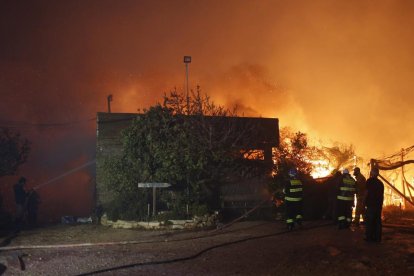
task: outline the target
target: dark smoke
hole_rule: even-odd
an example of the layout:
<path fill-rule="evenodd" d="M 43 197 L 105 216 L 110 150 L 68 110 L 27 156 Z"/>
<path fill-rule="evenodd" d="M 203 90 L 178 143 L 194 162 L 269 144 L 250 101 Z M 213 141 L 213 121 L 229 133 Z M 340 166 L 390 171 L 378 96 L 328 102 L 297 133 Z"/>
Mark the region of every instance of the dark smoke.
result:
<path fill-rule="evenodd" d="M 358 154 L 368 158 L 389 153 L 411 145 L 414 140 L 414 126 L 411 122 L 414 80 L 411 75 L 414 70 L 413 48 L 414 2 L 402 0 L 359 1 L 232 1 L 192 1 L 188 0 L 168 1 L 84 1 L 0 1 L 0 121 L 24 121 L 32 124 L 81 121 L 96 117 L 97 111 L 106 111 L 106 96 L 113 93 L 112 112 L 135 112 L 160 100 L 162 95 L 175 87 L 183 89 L 185 81 L 183 55 L 193 55 L 193 61 L 190 65 L 190 85 L 194 88 L 197 84 L 219 104 L 229 105 L 238 104 L 240 112 L 247 116 L 279 117 L 281 126 L 289 126 L 320 138 L 354 144 Z M 51 178 L 74 165 L 81 159 L 93 159 L 95 154 L 95 123 L 91 121 L 64 127 L 18 127 L 33 143 L 32 155 L 20 173 L 37 183 Z M 87 177 L 81 174 L 59 186 L 84 192 L 81 182 L 86 183 L 95 176 L 90 170 Z M 89 213 L 90 206 L 74 200 L 68 203 L 67 212 Z M 50 194 L 45 194 L 43 204 L 55 207 L 57 203 L 48 199 L 62 196 L 50 188 Z M 69 209 L 72 203 L 85 207 L 82 211 Z M 1 180 L 8 186 L 12 185 L 12 180 Z M 87 200 L 79 194 L 79 199 Z"/>

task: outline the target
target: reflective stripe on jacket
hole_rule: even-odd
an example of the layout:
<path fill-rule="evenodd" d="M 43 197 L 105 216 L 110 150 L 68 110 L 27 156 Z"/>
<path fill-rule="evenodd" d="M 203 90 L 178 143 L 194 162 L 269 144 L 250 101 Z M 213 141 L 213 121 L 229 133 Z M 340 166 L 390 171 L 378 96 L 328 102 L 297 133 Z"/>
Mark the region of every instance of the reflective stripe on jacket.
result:
<path fill-rule="evenodd" d="M 286 195 L 285 200 L 287 201 L 291 201 L 295 202 L 300 201 L 303 199 L 301 198 L 297 198 L 287 197 Z"/>
<path fill-rule="evenodd" d="M 298 185 L 302 186 L 302 182 L 300 180 L 296 179 L 292 179 L 291 181 L 290 179 L 290 184 L 293 186 Z"/>
<path fill-rule="evenodd" d="M 285 192 L 285 200 L 288 201 L 294 202 L 301 201 L 303 196 L 303 191 L 302 182 L 298 179 L 291 179 L 288 181 L 286 181 Z"/>
<path fill-rule="evenodd" d="M 337 197 L 338 200 L 353 201 L 354 199 L 354 195 L 356 191 L 356 184 L 355 180 L 351 177 L 347 175 L 345 175 L 342 180 Z"/>

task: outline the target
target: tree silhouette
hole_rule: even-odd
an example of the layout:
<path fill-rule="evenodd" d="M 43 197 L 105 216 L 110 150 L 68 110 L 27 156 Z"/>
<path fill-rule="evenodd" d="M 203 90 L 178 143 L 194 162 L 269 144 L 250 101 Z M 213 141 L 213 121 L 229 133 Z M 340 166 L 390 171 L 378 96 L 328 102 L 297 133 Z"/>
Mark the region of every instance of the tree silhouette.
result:
<path fill-rule="evenodd" d="M 0 128 L 0 177 L 2 176 L 11 175 L 15 174 L 19 167 L 27 160 L 28 154 L 30 150 L 30 144 L 28 140 L 21 137 L 20 133 L 12 131 L 7 128 Z"/>

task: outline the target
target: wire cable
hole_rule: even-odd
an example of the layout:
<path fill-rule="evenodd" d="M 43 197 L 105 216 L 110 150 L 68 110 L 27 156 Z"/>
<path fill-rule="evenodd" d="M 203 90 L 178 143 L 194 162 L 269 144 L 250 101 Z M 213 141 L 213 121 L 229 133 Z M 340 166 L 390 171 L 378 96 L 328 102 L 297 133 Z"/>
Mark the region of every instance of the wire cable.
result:
<path fill-rule="evenodd" d="M 205 235 L 200 235 L 193 237 L 184 238 L 168 239 L 139 240 L 108 242 L 85 243 L 63 244 L 35 245 L 27 245 L 7 246 L 11 240 L 17 237 L 17 235 L 13 234 L 5 239 L 0 245 L 0 252 L 5 251 L 25 250 L 48 249 L 65 249 L 70 248 L 91 247 L 114 246 L 124 245 L 143 244 L 151 244 L 171 242 L 179 242 L 195 240 L 217 236 L 236 232 L 263 225 L 262 223 L 258 225 L 252 226 L 245 228 L 220 232 L 216 232 L 215 230 L 209 232 Z"/>
<path fill-rule="evenodd" d="M 92 118 L 91 118 L 83 120 L 71 121 L 63 122 L 43 123 L 36 123 L 21 121 L 16 121 L 0 120 L 0 127 L 11 128 L 27 128 L 38 127 L 42 128 L 59 127 L 64 127 L 76 125 L 90 122 L 96 120 L 96 117 Z"/>
<path fill-rule="evenodd" d="M 126 269 L 141 266 L 145 266 L 174 263 L 186 261 L 194 259 L 202 255 L 207 252 L 211 251 L 215 249 L 232 245 L 249 241 L 267 238 L 273 237 L 285 234 L 291 233 L 293 231 L 285 230 L 276 233 L 268 234 L 240 239 L 233 241 L 221 243 L 213 246 L 208 247 L 198 252 L 188 256 L 173 259 L 157 261 L 153 261 L 140 263 L 135 263 L 112 267 L 94 271 L 78 274 L 78 276 L 92 275 L 124 269 Z M 309 230 L 313 229 L 332 225 L 332 223 L 328 223 L 320 225 L 312 226 L 303 230 Z"/>

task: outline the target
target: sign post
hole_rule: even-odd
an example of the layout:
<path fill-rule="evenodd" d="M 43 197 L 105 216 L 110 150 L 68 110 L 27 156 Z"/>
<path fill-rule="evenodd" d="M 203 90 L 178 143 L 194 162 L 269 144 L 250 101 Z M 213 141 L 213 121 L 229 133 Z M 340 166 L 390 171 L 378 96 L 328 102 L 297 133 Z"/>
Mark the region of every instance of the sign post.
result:
<path fill-rule="evenodd" d="M 171 184 L 167 183 L 138 183 L 138 188 L 153 188 L 153 217 L 156 213 L 156 188 L 166 188 L 171 186 Z"/>

